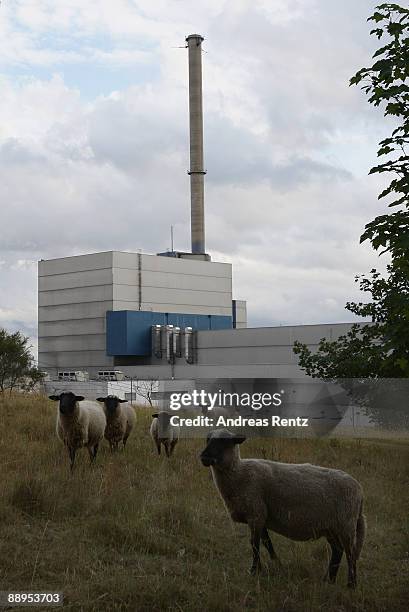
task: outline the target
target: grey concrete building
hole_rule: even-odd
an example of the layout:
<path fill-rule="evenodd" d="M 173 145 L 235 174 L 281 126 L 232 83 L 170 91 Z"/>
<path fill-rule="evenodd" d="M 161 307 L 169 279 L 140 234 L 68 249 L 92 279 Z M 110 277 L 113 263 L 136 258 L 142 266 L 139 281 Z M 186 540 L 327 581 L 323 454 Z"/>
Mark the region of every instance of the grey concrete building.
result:
<path fill-rule="evenodd" d="M 232 300 L 232 270 L 230 264 L 170 257 L 111 251 L 39 262 L 38 294 L 39 342 L 39 365 L 55 379 L 60 371 L 87 371 L 91 379 L 97 377 L 99 370 L 118 368 L 130 377 L 141 379 L 185 379 L 226 377 L 241 378 L 275 378 L 303 376 L 292 348 L 295 340 L 301 340 L 314 349 L 322 337 L 331 339 L 347 332 L 351 324 L 289 326 L 284 327 L 246 328 L 246 302 Z M 193 335 L 193 358 L 189 364 L 183 347 L 169 358 L 166 333 L 167 323 L 178 321 L 182 316 L 181 343 L 184 339 L 183 323 L 191 324 Z M 151 343 L 151 326 L 157 322 L 161 325 L 160 356 L 155 355 Z M 144 335 L 148 349 L 138 350 L 140 343 L 132 344 L 134 336 Z M 110 315 L 120 315 L 110 329 Z M 122 314 L 130 315 L 123 320 Z"/>
<path fill-rule="evenodd" d="M 230 264 L 177 257 L 112 251 L 41 261 L 38 268 L 38 306 L 39 364 L 44 370 L 57 369 L 91 370 L 91 374 L 100 369 L 115 367 L 115 355 L 107 354 L 107 312 L 127 311 L 145 313 L 179 313 L 201 317 L 211 316 L 213 324 L 231 327 L 236 324 L 242 328 L 246 323 L 246 309 L 244 301 L 232 302 L 232 272 Z M 204 321 L 200 318 L 199 327 Z"/>

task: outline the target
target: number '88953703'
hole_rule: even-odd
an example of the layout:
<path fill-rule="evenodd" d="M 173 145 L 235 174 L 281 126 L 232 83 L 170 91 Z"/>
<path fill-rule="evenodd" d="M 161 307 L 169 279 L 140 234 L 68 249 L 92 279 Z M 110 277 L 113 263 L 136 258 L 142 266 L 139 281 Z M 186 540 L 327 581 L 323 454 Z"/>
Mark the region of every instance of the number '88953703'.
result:
<path fill-rule="evenodd" d="M 57 606 L 63 604 L 63 597 L 62 593 L 56 592 L 32 592 L 2 591 L 0 594 L 0 607 L 27 606 Z"/>

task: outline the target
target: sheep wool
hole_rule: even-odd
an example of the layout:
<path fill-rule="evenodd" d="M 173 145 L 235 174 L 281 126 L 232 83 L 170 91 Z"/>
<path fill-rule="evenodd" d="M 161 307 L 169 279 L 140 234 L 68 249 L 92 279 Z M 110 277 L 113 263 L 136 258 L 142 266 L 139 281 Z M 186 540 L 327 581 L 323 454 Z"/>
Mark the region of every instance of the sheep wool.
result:
<path fill-rule="evenodd" d="M 166 412 L 160 412 L 151 415 L 153 419 L 151 424 L 150 431 L 151 436 L 156 446 L 158 454 L 159 456 L 161 453 L 161 445 L 163 445 L 165 450 L 166 455 L 169 459 L 173 453 L 179 438 L 180 432 L 180 427 L 176 425 L 171 425 L 170 421 L 171 415 Z"/>
<path fill-rule="evenodd" d="M 122 441 L 124 448 L 136 421 L 135 411 L 132 405 L 128 404 L 127 400 L 119 399 L 117 396 L 109 395 L 110 396 L 97 398 L 98 402 L 102 403 L 107 422 L 104 435 L 109 443 L 111 451 L 115 451 L 119 449 L 119 445 Z"/>
<path fill-rule="evenodd" d="M 239 446 L 246 438 L 223 429 L 209 433 L 207 445 L 201 454 L 202 465 L 210 466 L 215 484 L 233 521 L 247 524 L 250 528 L 253 557 L 251 573 L 257 573 L 261 567 L 259 549 L 261 539 L 272 560 L 277 558 L 267 530 L 271 530 L 290 539 L 301 541 L 315 540 L 325 536 L 331 548 L 331 557 L 325 579 L 334 583 L 344 551 L 348 562 L 348 586 L 356 587 L 356 563 L 359 558 L 365 535 L 365 519 L 363 513 L 363 493 L 361 485 L 350 475 L 340 470 L 325 468 L 309 464 L 288 464 L 260 459 L 244 459 L 240 457 Z"/>
<path fill-rule="evenodd" d="M 69 453 L 71 470 L 73 470 L 77 450 L 83 447 L 87 447 L 91 462 L 95 460 L 98 450 L 99 444 L 103 437 L 106 425 L 106 420 L 104 412 L 97 403 L 89 400 L 84 400 L 84 396 L 77 396 L 71 392 L 64 392 L 59 395 L 54 395 L 50 396 L 51 400 L 59 402 L 59 408 L 57 413 L 56 430 L 57 435 L 67 448 Z"/>

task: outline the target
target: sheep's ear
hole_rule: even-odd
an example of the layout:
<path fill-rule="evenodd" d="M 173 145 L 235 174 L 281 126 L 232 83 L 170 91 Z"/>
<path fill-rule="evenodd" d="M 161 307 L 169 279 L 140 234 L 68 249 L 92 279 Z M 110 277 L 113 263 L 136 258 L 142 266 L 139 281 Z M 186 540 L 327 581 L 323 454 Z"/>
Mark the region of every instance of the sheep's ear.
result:
<path fill-rule="evenodd" d="M 119 399 L 118 401 L 121 403 L 125 403 L 129 400 L 123 399 Z"/>
<path fill-rule="evenodd" d="M 105 399 L 106 398 L 100 397 L 95 399 L 97 400 L 96 401 L 103 403 L 104 403 Z"/>
<path fill-rule="evenodd" d="M 246 437 L 245 436 L 237 435 L 233 438 L 233 442 L 236 444 L 242 444 L 246 439 Z"/>
<path fill-rule="evenodd" d="M 158 418 L 158 413 L 155 413 L 151 415 L 153 419 L 154 418 Z"/>
<path fill-rule="evenodd" d="M 50 395 L 49 398 L 50 400 L 55 401 L 59 401 L 60 397 L 56 395 Z"/>
<path fill-rule="evenodd" d="M 78 401 L 79 402 L 84 400 L 85 399 L 84 396 L 75 396 L 76 401 Z"/>

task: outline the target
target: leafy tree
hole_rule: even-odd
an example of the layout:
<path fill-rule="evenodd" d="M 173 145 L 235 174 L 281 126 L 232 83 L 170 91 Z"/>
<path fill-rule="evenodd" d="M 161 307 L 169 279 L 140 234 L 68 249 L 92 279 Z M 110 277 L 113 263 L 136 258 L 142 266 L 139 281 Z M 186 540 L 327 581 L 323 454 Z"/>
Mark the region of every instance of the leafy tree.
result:
<path fill-rule="evenodd" d="M 294 343 L 294 352 L 299 355 L 299 363 L 309 376 L 325 379 L 348 378 L 392 378 L 409 377 L 409 259 L 402 259 L 399 265 L 389 264 L 388 275 L 385 279 L 374 268 L 369 278 L 363 276 L 358 278 L 361 291 L 372 294 L 372 301 L 368 303 L 347 302 L 346 309 L 361 317 L 371 317 L 372 324 L 353 324 L 347 334 L 341 336 L 336 340 L 320 339 L 317 352 L 313 353 L 305 344 L 298 342 Z"/>
<path fill-rule="evenodd" d="M 360 85 L 369 97 L 369 102 L 375 106 L 385 105 L 383 115 L 396 117 L 400 122 L 390 136 L 379 143 L 378 157 L 388 156 L 389 159 L 371 169 L 370 174 L 392 172 L 393 178 L 388 186 L 379 196 L 379 200 L 389 195 L 393 198 L 388 207 L 397 208 L 395 212 L 379 216 L 365 226 L 361 241 L 369 239 L 375 250 L 383 247 L 383 252 L 389 251 L 393 257 L 407 256 L 409 247 L 409 157 L 406 152 L 409 141 L 409 10 L 395 4 L 386 3 L 377 7 L 375 13 L 367 21 L 374 21 L 377 27 L 370 32 L 380 39 L 389 34 L 389 42 L 376 51 L 373 57 L 377 61 L 369 68 L 362 68 L 351 78 L 350 85 Z"/>
<path fill-rule="evenodd" d="M 29 338 L 24 336 L 19 332 L 9 333 L 4 329 L 0 329 L 0 393 L 4 393 L 5 390 L 12 390 L 16 388 L 20 388 L 26 390 L 30 390 L 42 379 L 43 375 L 41 371 L 35 366 L 32 354 L 30 353 Z"/>
<path fill-rule="evenodd" d="M 369 277 L 363 276 L 355 277 L 362 291 L 371 295 L 372 301 L 365 303 L 347 302 L 346 309 L 357 315 L 371 318 L 372 323 L 362 325 L 354 324 L 349 332 L 334 341 L 320 340 L 317 352 L 313 353 L 305 344 L 296 341 L 293 351 L 299 355 L 299 363 L 308 375 L 325 379 L 344 378 L 392 378 L 409 377 L 409 156 L 405 153 L 409 142 L 409 10 L 396 4 L 386 3 L 377 6 L 375 12 L 368 20 L 374 22 L 377 26 L 370 32 L 379 38 L 388 37 L 387 44 L 378 49 L 373 56 L 376 62 L 370 67 L 359 70 L 351 80 L 350 85 L 360 84 L 374 106 L 384 106 L 384 116 L 395 116 L 397 125 L 390 137 L 380 141 L 378 157 L 387 159 L 371 169 L 370 173 L 390 173 L 393 177 L 388 187 L 379 195 L 379 200 L 388 196 L 392 199 L 388 205 L 394 212 L 378 216 L 366 225 L 360 241 L 369 240 L 376 251 L 387 252 L 391 258 L 385 278 L 373 268 Z"/>

